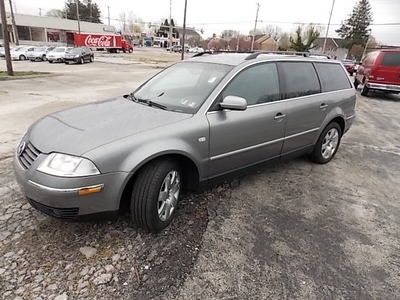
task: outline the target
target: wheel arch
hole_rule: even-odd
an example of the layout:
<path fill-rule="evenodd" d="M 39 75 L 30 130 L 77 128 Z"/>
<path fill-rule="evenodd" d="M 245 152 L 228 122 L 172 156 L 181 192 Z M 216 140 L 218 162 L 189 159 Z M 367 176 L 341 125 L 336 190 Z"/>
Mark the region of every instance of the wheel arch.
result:
<path fill-rule="evenodd" d="M 153 156 L 145 160 L 140 164 L 133 169 L 129 174 L 126 179 L 121 189 L 121 192 L 119 198 L 120 202 L 119 206 L 121 211 L 129 211 L 130 199 L 132 192 L 133 184 L 137 176 L 142 169 L 147 165 L 157 160 L 170 159 L 178 162 L 182 169 L 184 181 L 183 179 L 184 190 L 197 190 L 200 180 L 200 175 L 198 165 L 194 161 L 194 160 L 187 155 L 183 153 L 177 152 L 170 152 L 168 153 L 160 153 Z"/>

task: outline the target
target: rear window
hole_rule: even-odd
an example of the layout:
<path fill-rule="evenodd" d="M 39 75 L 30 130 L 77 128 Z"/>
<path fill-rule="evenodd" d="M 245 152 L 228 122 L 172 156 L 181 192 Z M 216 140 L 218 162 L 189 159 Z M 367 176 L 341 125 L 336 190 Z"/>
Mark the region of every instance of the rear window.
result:
<path fill-rule="evenodd" d="M 322 90 L 324 92 L 347 89 L 352 88 L 346 74 L 342 67 L 338 64 L 326 63 L 315 63 L 316 68 L 320 79 Z"/>
<path fill-rule="evenodd" d="M 284 98 L 292 98 L 315 94 L 320 92 L 320 87 L 318 78 L 314 68 L 312 64 L 307 62 L 284 62 L 280 64 L 280 71 L 284 77 L 285 83 Z"/>
<path fill-rule="evenodd" d="M 385 66 L 389 66 L 398 67 L 400 66 L 400 53 L 384 53 L 384 54 L 381 65 Z"/>

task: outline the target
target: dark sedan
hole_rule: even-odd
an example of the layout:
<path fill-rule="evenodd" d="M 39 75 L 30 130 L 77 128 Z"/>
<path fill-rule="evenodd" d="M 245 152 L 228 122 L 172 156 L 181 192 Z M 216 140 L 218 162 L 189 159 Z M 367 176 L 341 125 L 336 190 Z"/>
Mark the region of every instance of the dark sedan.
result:
<path fill-rule="evenodd" d="M 94 55 L 90 48 L 84 47 L 80 47 L 78 48 L 74 48 L 70 50 L 65 54 L 65 59 L 64 57 L 65 64 L 76 63 L 83 64 L 86 62 L 93 62 L 94 60 Z"/>

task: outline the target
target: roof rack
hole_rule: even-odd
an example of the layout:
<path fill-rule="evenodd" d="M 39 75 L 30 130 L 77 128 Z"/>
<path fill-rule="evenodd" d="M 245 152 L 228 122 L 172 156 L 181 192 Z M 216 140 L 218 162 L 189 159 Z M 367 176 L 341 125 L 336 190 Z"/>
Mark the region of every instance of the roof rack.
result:
<path fill-rule="evenodd" d="M 286 51 L 259 51 L 251 53 L 247 58 L 246 56 L 245 60 L 249 60 L 257 58 L 259 55 L 264 54 L 277 54 L 286 55 L 301 56 L 305 57 L 316 56 L 320 56 L 329 58 L 329 56 L 322 54 L 316 54 L 308 52 L 287 51 Z"/>
<path fill-rule="evenodd" d="M 198 57 L 207 54 L 211 55 L 214 54 L 231 53 L 244 53 L 249 54 L 254 52 L 248 51 L 222 51 L 220 50 L 216 51 L 210 50 L 208 50 L 206 51 L 194 54 L 192 57 Z"/>
<path fill-rule="evenodd" d="M 289 51 L 216 51 L 208 50 L 194 55 L 191 57 L 199 57 L 206 54 L 213 55 L 213 54 L 230 53 L 244 53 L 249 54 L 245 59 L 245 60 L 249 60 L 257 58 L 259 55 L 264 54 L 272 54 L 289 55 L 307 57 L 318 56 L 325 57 L 329 59 L 329 56 L 324 54 L 320 54 L 307 52 Z"/>

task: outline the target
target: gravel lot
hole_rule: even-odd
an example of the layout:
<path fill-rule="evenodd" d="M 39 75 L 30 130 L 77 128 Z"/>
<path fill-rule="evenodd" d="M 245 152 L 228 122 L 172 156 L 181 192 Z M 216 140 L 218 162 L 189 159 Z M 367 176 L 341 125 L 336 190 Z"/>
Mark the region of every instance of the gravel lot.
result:
<path fill-rule="evenodd" d="M 301 158 L 268 166 L 230 183 L 213 187 L 201 193 L 186 195 L 180 204 L 177 217 L 167 230 L 157 235 L 145 233 L 131 225 L 127 214 L 113 221 L 68 223 L 41 215 L 28 205 L 15 181 L 12 168 L 12 157 L 16 144 L 30 124 L 45 114 L 82 103 L 97 101 L 127 93 L 158 70 L 158 65 L 137 63 L 118 57 L 101 57 L 93 64 L 70 66 L 59 64 L 16 62 L 14 69 L 55 72 L 51 77 L 0 82 L 0 299 L 283 299 L 395 299 L 400 287 L 400 136 L 399 97 L 376 94 L 369 98 L 358 96 L 356 123 L 345 137 L 335 159 L 327 165 L 315 165 Z M 0 61 L 1 69 L 5 69 L 5 61 Z"/>

